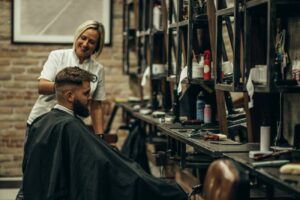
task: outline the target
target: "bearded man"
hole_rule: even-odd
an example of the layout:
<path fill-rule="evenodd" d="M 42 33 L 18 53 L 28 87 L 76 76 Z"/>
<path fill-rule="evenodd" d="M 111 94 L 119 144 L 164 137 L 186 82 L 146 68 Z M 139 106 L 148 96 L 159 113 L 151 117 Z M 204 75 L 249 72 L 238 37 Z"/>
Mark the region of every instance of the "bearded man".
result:
<path fill-rule="evenodd" d="M 88 106 L 91 100 L 90 91 L 90 82 L 96 81 L 95 76 L 86 71 L 76 67 L 67 67 L 57 74 L 55 80 L 55 86 L 56 96 L 58 104 L 48 113 L 36 119 L 32 124 L 29 130 L 27 142 L 25 148 L 26 153 L 23 162 L 23 191 L 25 200 L 62 200 L 67 199 L 102 200 L 151 200 L 155 199 L 164 200 L 180 200 L 187 199 L 187 195 L 176 183 L 154 177 L 146 173 L 138 164 L 124 156 L 91 132 L 82 121 L 81 117 L 87 117 L 89 114 Z"/>

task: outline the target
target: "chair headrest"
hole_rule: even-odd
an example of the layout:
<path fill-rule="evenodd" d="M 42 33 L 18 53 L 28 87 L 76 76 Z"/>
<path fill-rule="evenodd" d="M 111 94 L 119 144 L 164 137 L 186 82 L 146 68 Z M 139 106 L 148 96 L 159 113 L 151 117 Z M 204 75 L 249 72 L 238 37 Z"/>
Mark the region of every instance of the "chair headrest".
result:
<path fill-rule="evenodd" d="M 203 196 L 205 200 L 226 200 L 245 199 L 245 197 L 249 196 L 249 189 L 248 174 L 243 171 L 237 164 L 230 160 L 226 159 L 220 159 L 211 163 L 208 169 L 205 179 L 203 189 Z"/>

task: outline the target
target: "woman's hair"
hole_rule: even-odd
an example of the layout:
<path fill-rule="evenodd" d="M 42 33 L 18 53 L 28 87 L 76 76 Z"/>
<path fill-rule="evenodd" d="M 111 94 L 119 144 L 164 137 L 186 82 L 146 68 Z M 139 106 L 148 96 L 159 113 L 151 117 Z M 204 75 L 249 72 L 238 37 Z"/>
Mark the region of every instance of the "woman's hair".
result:
<path fill-rule="evenodd" d="M 105 34 L 105 30 L 103 24 L 97 21 L 93 20 L 89 20 L 87 21 L 86 21 L 78 27 L 76 31 L 75 31 L 73 47 L 75 50 L 75 44 L 77 40 L 82 34 L 82 33 L 88 29 L 92 29 L 96 30 L 99 34 L 99 38 L 98 43 L 95 50 L 93 54 L 96 58 L 101 54 L 104 44 Z"/>

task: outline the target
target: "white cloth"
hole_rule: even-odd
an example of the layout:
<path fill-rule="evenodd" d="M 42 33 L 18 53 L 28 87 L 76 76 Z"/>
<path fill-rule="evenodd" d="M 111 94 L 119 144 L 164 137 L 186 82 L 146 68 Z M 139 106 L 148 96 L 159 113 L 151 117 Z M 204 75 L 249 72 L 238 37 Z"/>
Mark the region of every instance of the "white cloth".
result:
<path fill-rule="evenodd" d="M 98 82 L 91 82 L 91 91 L 92 99 L 101 101 L 106 99 L 105 92 L 104 69 L 102 65 L 92 59 L 85 60 L 81 65 L 73 49 L 66 49 L 64 50 L 57 50 L 50 52 L 48 59 L 44 65 L 39 79 L 45 79 L 50 81 L 54 81 L 57 73 L 66 67 L 70 67 L 77 66 L 97 76 Z M 28 118 L 27 123 L 30 124 L 38 117 L 45 113 L 50 111 L 54 106 L 57 102 L 55 98 L 55 94 L 50 95 L 40 95 L 34 105 Z"/>
<path fill-rule="evenodd" d="M 180 79 L 178 85 L 177 91 L 178 95 L 182 90 L 182 87 L 181 82 L 187 77 L 188 69 L 186 65 L 181 71 L 180 75 Z"/>
<path fill-rule="evenodd" d="M 252 82 L 255 77 L 254 78 L 255 72 L 255 68 L 252 68 L 250 71 L 248 79 L 246 86 L 247 92 L 248 90 L 249 99 L 248 106 L 249 108 L 253 108 L 253 103 L 254 87 L 253 82 Z"/>
<path fill-rule="evenodd" d="M 61 105 L 57 104 L 53 107 L 56 109 L 61 110 L 73 116 L 74 116 L 74 111 L 67 108 Z"/>
<path fill-rule="evenodd" d="M 148 77 L 149 79 L 150 73 L 150 68 L 151 67 L 147 66 L 143 74 L 143 76 L 141 82 L 141 86 L 143 86 L 143 88 L 146 84 Z"/>

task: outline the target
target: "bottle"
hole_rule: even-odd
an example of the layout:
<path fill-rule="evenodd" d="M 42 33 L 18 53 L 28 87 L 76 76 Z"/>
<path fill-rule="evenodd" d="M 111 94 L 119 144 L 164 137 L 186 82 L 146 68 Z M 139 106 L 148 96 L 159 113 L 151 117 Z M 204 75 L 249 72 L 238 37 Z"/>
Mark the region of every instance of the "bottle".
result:
<path fill-rule="evenodd" d="M 274 81 L 277 85 L 282 79 L 281 68 L 281 64 L 279 59 L 278 56 L 276 56 L 274 64 Z"/>
<path fill-rule="evenodd" d="M 202 78 L 203 80 L 204 68 L 204 57 L 205 56 L 201 55 L 199 63 L 199 78 Z"/>
<path fill-rule="evenodd" d="M 195 55 L 194 56 L 192 64 L 192 78 L 200 78 L 200 66 Z"/>
<path fill-rule="evenodd" d="M 263 152 L 269 151 L 270 145 L 270 126 L 265 122 L 267 121 L 263 121 L 263 122 L 260 128 L 260 151 Z"/>
<path fill-rule="evenodd" d="M 158 93 L 155 91 L 153 91 L 152 94 L 151 101 L 151 105 L 153 110 L 157 110 L 159 106 L 159 103 L 157 97 Z"/>
<path fill-rule="evenodd" d="M 210 51 L 208 50 L 207 49 L 204 53 L 205 60 L 204 63 L 204 80 L 210 80 L 211 78 L 211 70 L 210 63 L 211 65 L 210 60 Z"/>
<path fill-rule="evenodd" d="M 180 122 L 180 114 L 179 99 L 177 91 L 177 85 L 175 84 L 173 91 L 174 98 L 172 107 L 173 111 L 174 119 L 173 118 L 173 123 Z"/>
<path fill-rule="evenodd" d="M 211 106 L 209 104 L 205 104 L 204 113 L 204 123 L 206 124 L 207 123 L 211 123 Z"/>
<path fill-rule="evenodd" d="M 205 98 L 203 92 L 204 91 L 200 91 L 199 95 L 197 96 L 196 107 L 196 119 L 202 122 L 204 121 L 204 114 Z"/>

